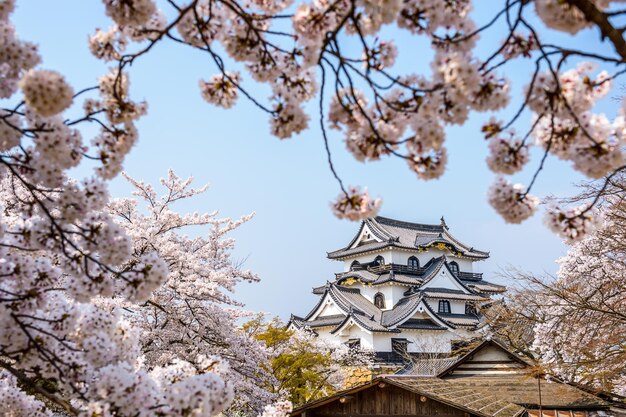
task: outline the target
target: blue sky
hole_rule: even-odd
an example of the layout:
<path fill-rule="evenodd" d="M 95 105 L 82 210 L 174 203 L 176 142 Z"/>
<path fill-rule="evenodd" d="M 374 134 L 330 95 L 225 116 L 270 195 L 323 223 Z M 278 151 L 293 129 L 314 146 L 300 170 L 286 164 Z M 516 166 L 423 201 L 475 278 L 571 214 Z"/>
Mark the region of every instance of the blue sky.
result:
<path fill-rule="evenodd" d="M 127 159 L 125 169 L 133 177 L 156 183 L 171 167 L 181 176 L 193 175 L 198 185 L 210 183 L 209 191 L 190 205 L 181 206 L 180 210 L 207 211 L 219 209 L 223 216 L 239 216 L 255 211 L 255 218 L 236 232 L 237 246 L 235 257 L 261 276 L 261 283 L 239 287 L 239 298 L 252 310 L 265 311 L 288 319 L 289 313 L 305 314 L 315 301 L 310 288 L 331 279 L 342 265 L 325 259 L 325 253 L 348 244 L 359 225 L 355 223 L 337 220 L 327 207 L 338 191 L 326 164 L 322 140 L 313 113 L 311 129 L 290 140 L 280 141 L 270 135 L 267 117 L 244 99 L 232 110 L 223 110 L 206 104 L 199 95 L 198 78 L 207 78 L 215 72 L 209 58 L 195 51 L 165 43 L 136 63 L 131 70 L 131 90 L 133 98 L 149 100 L 149 114 L 139 122 L 140 140 Z M 510 265 L 539 273 L 556 271 L 555 259 L 565 253 L 566 247 L 543 226 L 540 215 L 519 226 L 505 224 L 486 203 L 486 193 L 493 177 L 484 163 L 487 151 L 479 126 L 489 115 L 474 115 L 465 127 L 448 128 L 449 163 L 444 178 L 429 182 L 419 181 L 401 160 L 388 160 L 365 164 L 356 161 L 345 151 L 340 132 L 331 132 L 331 147 L 338 170 L 346 183 L 367 185 L 371 193 L 384 197 L 381 215 L 409 221 L 438 223 L 442 214 L 456 236 L 471 245 L 491 252 L 491 258 L 479 266 L 490 280 L 498 281 L 497 273 Z M 44 62 L 43 67 L 61 71 L 77 90 L 95 84 L 97 78 L 106 71 L 106 65 L 92 57 L 87 48 L 87 37 L 98 27 L 106 29 L 109 25 L 99 1 L 60 0 L 56 1 L 19 1 L 13 20 L 21 38 L 39 43 Z M 583 179 L 562 162 L 551 158 L 534 191 L 537 195 L 573 193 L 572 183 Z M 398 66 L 403 71 L 427 71 L 430 55 L 423 45 L 403 33 L 391 31 L 383 33 L 402 44 Z M 513 81 L 514 95 L 518 95 L 532 70 L 522 62 L 509 67 L 505 75 Z M 555 39 L 594 47 L 598 35 L 589 29 L 575 39 L 554 34 Z M 111 183 L 113 197 L 127 196 L 131 189 L 121 178 Z M 504 38 L 502 32 L 484 38 L 484 45 L 493 45 Z M 261 98 L 267 96 L 267 89 L 248 84 L 252 91 Z M 599 107 L 612 114 L 616 104 L 606 99 Z M 514 178 L 527 184 L 532 174 L 530 169 Z M 540 160 L 536 152 L 530 162 L 534 168 Z M 483 19 L 482 10 L 477 10 L 477 17 Z M 488 47 L 479 51 L 487 54 Z"/>

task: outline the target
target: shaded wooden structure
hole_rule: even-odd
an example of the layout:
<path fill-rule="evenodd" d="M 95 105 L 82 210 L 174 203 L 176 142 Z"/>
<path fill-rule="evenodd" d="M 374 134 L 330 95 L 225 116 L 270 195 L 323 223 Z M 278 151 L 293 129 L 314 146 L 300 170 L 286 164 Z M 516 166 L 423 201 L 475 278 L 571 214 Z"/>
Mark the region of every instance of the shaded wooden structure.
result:
<path fill-rule="evenodd" d="M 401 375 L 383 375 L 365 383 L 295 409 L 291 417 L 513 417 L 594 417 L 608 414 L 612 415 L 621 414 L 624 410 L 616 410 L 615 405 L 593 394 L 566 383 L 532 375 L 530 363 L 513 353 L 499 342 L 490 340 L 484 342 L 443 370 L 436 376 L 421 376 L 412 374 L 410 369 Z"/>
<path fill-rule="evenodd" d="M 515 417 L 523 414 L 524 408 L 492 398 L 482 398 L 474 393 L 465 393 L 464 398 L 455 394 L 453 385 L 437 378 L 417 377 L 384 376 L 377 378 L 366 384 L 308 404 L 293 411 L 292 417 L 377 417 L 426 416 L 449 417 Z"/>

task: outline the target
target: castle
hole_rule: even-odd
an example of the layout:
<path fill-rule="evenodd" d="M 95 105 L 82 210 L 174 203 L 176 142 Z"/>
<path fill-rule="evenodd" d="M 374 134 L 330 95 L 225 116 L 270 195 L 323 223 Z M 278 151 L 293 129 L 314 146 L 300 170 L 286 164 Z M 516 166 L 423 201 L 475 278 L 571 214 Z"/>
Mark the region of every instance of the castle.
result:
<path fill-rule="evenodd" d="M 382 217 L 363 220 L 356 235 L 346 247 L 329 253 L 327 258 L 343 262 L 343 272 L 337 273 L 334 280 L 312 290 L 320 300 L 305 317 L 292 315 L 288 325 L 297 328 L 307 328 L 324 338 L 374 351 L 379 362 L 396 363 L 405 361 L 408 356 L 418 356 L 424 353 L 442 355 L 450 353 L 453 343 L 476 336 L 484 321 L 479 313 L 478 307 L 491 301 L 490 296 L 505 292 L 505 287 L 484 281 L 481 273 L 474 272 L 474 263 L 487 259 L 490 253 L 470 247 L 452 236 L 443 218 L 439 225 L 411 223 Z"/>

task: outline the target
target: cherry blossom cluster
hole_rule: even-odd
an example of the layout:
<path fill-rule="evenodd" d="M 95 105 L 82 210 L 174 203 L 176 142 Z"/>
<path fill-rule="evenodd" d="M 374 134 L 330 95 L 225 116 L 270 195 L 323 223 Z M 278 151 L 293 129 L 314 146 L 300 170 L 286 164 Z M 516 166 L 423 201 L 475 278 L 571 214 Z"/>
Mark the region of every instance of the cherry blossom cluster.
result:
<path fill-rule="evenodd" d="M 259 417 L 287 417 L 291 412 L 294 406 L 288 401 L 279 401 L 275 403 L 267 405 L 264 409 L 262 414 L 259 415 Z"/>
<path fill-rule="evenodd" d="M 96 381 L 91 387 L 94 400 L 90 402 L 81 416 L 94 416 L 111 417 L 119 415 L 160 416 L 183 416 L 187 415 L 212 416 L 222 411 L 232 398 L 232 392 L 216 374 L 196 374 L 195 367 L 188 363 L 177 361 L 165 371 L 159 367 L 150 373 L 141 370 L 138 371 L 126 364 L 108 366 L 101 369 L 96 376 Z M 138 403 L 145 411 L 137 413 Z M 110 407 L 115 403 L 115 408 Z"/>
<path fill-rule="evenodd" d="M 213 75 L 210 81 L 200 81 L 200 85 L 202 96 L 207 102 L 214 104 L 227 109 L 234 106 L 238 97 L 238 92 L 237 85 L 240 81 L 240 77 L 238 73 L 227 72 L 224 74 L 219 74 Z"/>
<path fill-rule="evenodd" d="M 11 410 L 8 414 L 4 414 L 10 417 L 53 417 L 52 412 L 40 401 L 33 396 L 27 394 L 23 391 L 17 388 L 17 381 L 15 377 L 6 371 L 0 371 L 0 410 Z"/>
<path fill-rule="evenodd" d="M 617 295 L 625 292 L 624 245 L 624 200 L 608 198 L 608 206 L 602 206 L 605 223 L 587 232 L 582 240 L 577 233 L 566 255 L 558 260 L 559 268 L 556 279 L 539 292 L 537 316 L 541 318 L 533 327 L 534 334 L 532 348 L 537 352 L 548 369 L 563 379 L 621 395 L 626 393 L 625 373 L 626 351 L 620 341 L 626 337 L 623 314 L 626 310 L 625 298 Z"/>
<path fill-rule="evenodd" d="M 611 83 L 606 72 L 602 72 L 595 78 L 591 78 L 592 65 L 582 64 L 575 69 L 564 72 L 557 79 L 549 73 L 539 75 L 529 93 L 528 105 L 540 116 L 533 133 L 537 144 L 559 158 L 572 161 L 574 168 L 590 178 L 601 178 L 625 163 L 623 152 L 624 140 L 624 124 L 623 109 L 614 121 L 610 121 L 605 115 L 589 113 L 594 103 L 608 93 Z"/>
<path fill-rule="evenodd" d="M 71 120 L 63 113 L 94 88 L 77 93 L 60 72 L 36 67 L 41 60 L 34 45 L 18 40 L 8 18 L 15 5 L 11 0 L 0 4 L 0 34 L 3 46 L 0 56 L 1 96 L 12 100 L 1 110 L 0 123 L 0 189 L 2 216 L 0 220 L 0 403 L 0 415 L 50 416 L 42 403 L 23 391 L 33 389 L 35 380 L 49 381 L 56 389 L 47 398 L 73 415 L 96 416 L 212 416 L 228 406 L 232 399 L 232 387 L 213 369 L 192 366 L 176 381 L 163 381 L 146 366 L 141 344 L 142 329 L 130 320 L 118 304 L 144 303 L 169 277 L 168 263 L 151 246 L 134 253 L 134 240 L 107 209 L 109 198 L 106 180 L 116 175 L 138 136 L 133 123 L 146 112 L 146 104 L 130 100 L 128 75 L 117 68 L 100 79 L 96 97 L 91 96 L 83 102 L 84 115 Z M 126 25 L 125 38 L 137 39 L 141 30 L 127 28 L 134 24 L 154 28 L 159 21 L 153 17 L 153 2 L 111 1 L 105 4 L 107 12 L 119 25 Z M 94 174 L 81 180 L 72 179 L 67 173 L 80 165 L 86 155 L 95 162 Z M 95 121 L 102 131 L 90 142 L 84 140 L 80 125 Z M 101 35 L 98 40 L 100 51 L 109 48 L 108 57 L 115 58 L 108 45 L 123 51 L 123 44 Z M 162 369 L 178 366 L 169 361 Z M 225 273 L 216 265 L 218 275 Z"/>
<path fill-rule="evenodd" d="M 512 184 L 504 178 L 499 176 L 489 190 L 488 200 L 492 207 L 509 223 L 520 223 L 535 213 L 540 199 L 527 193 L 523 185 L 519 184 Z"/>
<path fill-rule="evenodd" d="M 511 84 L 500 72 L 505 65 L 517 59 L 535 60 L 536 70 L 527 88 L 524 104 L 509 122 L 498 122 L 498 131 L 490 133 L 488 166 L 498 174 L 512 175 L 528 166 L 529 138 L 546 152 L 570 161 L 574 168 L 590 178 L 600 178 L 623 164 L 623 116 L 612 121 L 603 115 L 592 113 L 595 103 L 609 92 L 614 77 L 601 70 L 595 77 L 587 63 L 571 70 L 555 64 L 559 58 L 577 55 L 579 51 L 542 44 L 540 36 L 524 17 L 530 6 L 548 27 L 571 33 L 592 25 L 583 11 L 566 2 L 554 0 L 509 3 L 487 24 L 480 26 L 472 19 L 473 1 L 396 0 L 388 1 L 343 0 L 335 1 L 302 1 L 292 6 L 293 0 L 254 0 L 243 2 L 220 0 L 195 0 L 187 4 L 169 3 L 175 8 L 168 19 L 152 0 L 104 0 L 106 11 L 115 24 L 105 31 L 97 31 L 90 40 L 90 49 L 98 59 L 117 62 L 117 73 L 109 82 L 108 96 L 121 101 L 119 108 L 134 107 L 123 99 L 127 93 L 123 71 L 158 42 L 169 39 L 207 53 L 219 72 L 199 81 L 200 95 L 209 103 L 230 109 L 244 96 L 269 115 L 271 134 L 283 140 L 307 130 L 311 121 L 304 104 L 319 96 L 319 109 L 329 126 L 342 132 L 347 150 L 359 161 L 372 161 L 387 157 L 401 157 L 420 180 L 432 180 L 444 174 L 449 156 L 445 144 L 447 126 L 464 124 L 473 112 L 494 112 L 508 107 Z M 393 40 L 378 36 L 391 24 L 427 40 L 434 51 L 429 74 L 394 74 L 395 64 L 402 50 Z M 110 177 L 119 172 L 118 152 L 109 152 L 112 143 L 133 143 L 137 135 L 130 126 L 103 133 L 96 145 L 103 148 L 102 157 L 110 171 L 105 176 Z M 510 31 L 497 50 L 487 58 L 479 58 L 475 51 L 481 35 L 506 17 Z M 344 204 L 347 196 L 342 193 L 332 209 L 339 217 L 357 220 L 369 215 L 371 210 L 353 210 L 354 204 Z M 516 137 L 509 133 L 525 110 L 532 113 L 533 126 L 527 134 Z M 254 96 L 245 87 L 246 78 L 266 84 L 271 92 L 266 103 Z M 608 9 L 610 0 L 592 2 L 601 11 Z M 580 52 L 581 56 L 602 61 L 598 54 Z M 343 45 L 347 38 L 353 38 L 358 47 Z M 135 106 L 137 117 L 145 111 L 141 103 Z M 329 138 L 323 123 L 323 138 L 327 145 Z M 325 91 L 333 92 L 328 100 L 324 98 Z M 348 216 L 340 210 L 352 210 Z"/>
<path fill-rule="evenodd" d="M 535 2 L 535 9 L 538 15 L 548 27 L 569 33 L 574 34 L 583 29 L 591 26 L 593 24 L 588 21 L 580 10 L 566 2 L 555 0 L 539 0 Z M 593 5 L 601 10 L 605 9 L 610 5 L 610 0 L 594 0 Z"/>
<path fill-rule="evenodd" d="M 366 188 L 362 190 L 358 187 L 349 187 L 347 191 L 340 194 L 335 202 L 331 203 L 331 207 L 336 216 L 340 218 L 346 218 L 352 220 L 356 220 L 376 216 L 382 202 L 380 198 L 372 199 L 369 194 Z"/>
<path fill-rule="evenodd" d="M 9 16 L 13 12 L 15 5 L 15 0 L 5 0 L 0 6 L 0 43 L 3 46 L 0 52 L 0 98 L 6 98 L 10 97 L 17 92 L 20 79 L 27 71 L 39 64 L 41 60 L 36 45 L 32 43 L 18 39 L 13 26 L 9 20 Z"/>
<path fill-rule="evenodd" d="M 153 186 L 123 174 L 132 186 L 135 198 L 116 199 L 110 202 L 108 208 L 120 227 L 132 238 L 132 263 L 141 264 L 144 252 L 151 250 L 171 267 L 166 271 L 164 284 L 153 291 L 146 289 L 147 303 L 133 293 L 126 295 L 122 289 L 116 292 L 126 296 L 113 298 L 114 305 L 131 312 L 125 318 L 141 331 L 138 336 L 145 366 L 163 372 L 173 371 L 167 365 L 174 363 L 194 364 L 196 372 L 216 374 L 229 384 L 234 396 L 228 412 L 258 413 L 265 406 L 278 398 L 276 394 L 268 391 L 266 387 L 272 385 L 272 376 L 267 372 L 270 356 L 264 344 L 239 329 L 237 324 L 252 314 L 241 309 L 242 305 L 232 295 L 239 282 L 258 282 L 258 277 L 250 271 L 240 268 L 230 257 L 235 241 L 227 235 L 251 219 L 251 214 L 238 219 L 218 218 L 217 212 L 181 214 L 173 210 L 173 205 L 184 200 L 190 200 L 206 191 L 207 187 L 192 188 L 192 178 L 182 179 L 171 170 L 161 181 L 162 194 Z M 207 232 L 200 237 L 188 237 L 187 230 L 204 228 Z M 135 291 L 140 293 L 149 280 L 140 277 Z M 170 376 L 174 382 L 183 378 L 179 376 Z M 196 401 L 189 397 L 188 402 Z"/>
<path fill-rule="evenodd" d="M 537 74 L 527 92 L 527 105 L 534 113 L 534 123 L 530 132 L 534 138 L 534 144 L 560 159 L 571 161 L 573 168 L 593 179 L 602 178 L 623 165 L 626 161 L 624 157 L 624 110 L 620 109 L 616 118 L 612 122 L 603 114 L 595 114 L 591 112 L 595 102 L 605 96 L 610 89 L 611 80 L 606 72 L 600 72 L 595 78 L 591 75 L 594 67 L 586 62 L 573 69 L 556 75 L 551 71 Z M 509 175 L 520 171 L 528 161 L 528 149 L 531 144 L 510 134 L 508 139 L 502 138 L 502 123 L 492 119 L 482 127 L 489 142 L 490 155 L 487 159 L 488 166 L 495 172 Z M 556 233 L 569 240 L 579 240 L 591 231 L 598 220 L 593 218 L 594 212 L 583 207 L 565 211 L 555 208 L 548 210 L 545 223 Z M 505 182 L 497 181 L 490 192 L 490 202 L 507 221 L 511 221 L 506 215 L 502 199 L 494 197 L 498 186 L 506 187 Z M 529 216 L 520 217 L 508 214 L 517 222 Z M 508 195 L 507 191 L 501 189 L 498 193 Z"/>
<path fill-rule="evenodd" d="M 576 242 L 586 237 L 598 227 L 602 222 L 601 217 L 587 203 L 577 207 L 561 208 L 558 206 L 552 206 L 546 211 L 545 222 L 549 228 L 568 242 Z"/>
<path fill-rule="evenodd" d="M 489 139 L 489 146 L 490 154 L 487 158 L 487 165 L 493 172 L 501 174 L 513 174 L 523 169 L 524 165 L 529 161 L 528 146 L 515 136 L 515 131 L 510 131 L 506 136 L 502 135 L 495 136 Z"/>

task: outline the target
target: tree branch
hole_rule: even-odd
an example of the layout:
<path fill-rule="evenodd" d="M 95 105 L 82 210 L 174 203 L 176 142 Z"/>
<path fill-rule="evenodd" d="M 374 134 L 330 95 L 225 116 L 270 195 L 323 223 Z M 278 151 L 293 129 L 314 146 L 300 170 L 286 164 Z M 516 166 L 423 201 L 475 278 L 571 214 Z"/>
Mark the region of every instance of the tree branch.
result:
<path fill-rule="evenodd" d="M 7 362 L 2 360 L 0 363 L 0 367 L 5 369 L 15 376 L 20 383 L 21 384 L 31 390 L 41 395 L 53 403 L 63 408 L 66 412 L 72 416 L 77 416 L 80 412 L 67 401 L 51 393 L 40 387 L 21 371 L 15 368 Z"/>
<path fill-rule="evenodd" d="M 623 61 L 626 61 L 626 42 L 622 36 L 622 32 L 613 26 L 609 20 L 607 14 L 599 10 L 591 0 L 566 0 L 567 3 L 581 11 L 588 21 L 595 24 L 600 30 L 602 35 L 602 39 L 608 38 L 614 46 L 615 50 L 619 54 Z"/>

